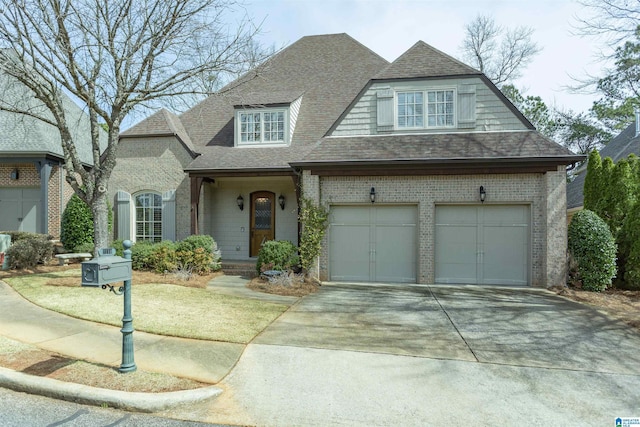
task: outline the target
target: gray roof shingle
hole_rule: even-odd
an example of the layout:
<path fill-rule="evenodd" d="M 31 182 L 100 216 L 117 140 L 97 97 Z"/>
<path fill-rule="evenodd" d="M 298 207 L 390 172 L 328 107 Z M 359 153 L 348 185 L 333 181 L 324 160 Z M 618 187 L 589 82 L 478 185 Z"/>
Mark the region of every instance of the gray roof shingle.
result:
<path fill-rule="evenodd" d="M 400 79 L 434 77 L 458 75 L 482 74 L 479 71 L 438 50 L 422 41 L 418 41 L 412 47 L 384 69 L 374 76 L 375 80 Z"/>
<path fill-rule="evenodd" d="M 311 162 L 371 161 L 462 159 L 477 160 L 503 158 L 538 158 L 542 159 L 559 158 L 570 158 L 575 156 L 572 152 L 534 131 L 511 132 L 441 133 L 374 136 L 358 137 L 326 137 L 307 155 L 302 163 Z"/>
<path fill-rule="evenodd" d="M 0 155 L 7 156 L 41 156 L 48 155 L 64 159 L 59 131 L 54 126 L 32 117 L 6 111 L 0 111 Z M 67 96 L 63 95 L 63 102 L 68 126 L 76 142 L 76 148 L 82 162 L 88 165 L 93 164 L 91 136 L 89 121 L 87 115 Z M 10 105 L 16 104 L 23 108 L 31 109 L 45 116 L 51 115 L 41 102 L 37 100 L 28 88 L 6 74 L 1 74 L 0 79 L 0 90 L 5 104 Z M 106 144 L 106 135 L 100 129 L 103 144 Z"/>

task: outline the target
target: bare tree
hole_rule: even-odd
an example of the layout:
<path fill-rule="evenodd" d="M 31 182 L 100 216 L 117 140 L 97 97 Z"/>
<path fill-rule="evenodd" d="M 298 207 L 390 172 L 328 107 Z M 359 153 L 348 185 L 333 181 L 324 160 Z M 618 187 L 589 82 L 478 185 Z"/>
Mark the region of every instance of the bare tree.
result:
<path fill-rule="evenodd" d="M 576 17 L 578 21 L 578 32 L 583 35 L 592 35 L 603 36 L 607 44 L 614 46 L 629 38 L 633 37 L 640 22 L 640 0 L 579 0 L 579 2 L 584 8 L 582 12 Z"/>
<path fill-rule="evenodd" d="M 39 111 L 20 105 L 9 105 L 0 100 L 0 109 L 31 116 L 55 126 L 59 130 L 65 162 L 66 179 L 77 195 L 90 206 L 94 217 L 94 242 L 97 248 L 108 245 L 107 186 L 116 161 L 116 151 L 123 119 L 137 108 L 156 104 L 171 97 L 203 92 L 198 80 L 205 76 L 237 73 L 245 68 L 248 53 L 255 54 L 254 37 L 258 31 L 246 17 L 232 30 L 222 24 L 234 0 L 0 0 L 0 48 L 0 70 L 27 87 L 46 108 Z M 64 93 L 80 101 L 89 118 L 92 147 L 93 168 L 86 170 L 80 160 L 77 146 L 64 106 Z M 101 143 L 100 126 L 108 128 L 106 143 Z"/>
<path fill-rule="evenodd" d="M 465 59 L 473 66 L 485 74 L 498 86 L 516 79 L 521 76 L 523 70 L 541 49 L 532 40 L 533 28 L 521 26 L 509 30 L 497 25 L 492 17 L 479 15 L 465 27 L 465 37 L 461 48 Z"/>

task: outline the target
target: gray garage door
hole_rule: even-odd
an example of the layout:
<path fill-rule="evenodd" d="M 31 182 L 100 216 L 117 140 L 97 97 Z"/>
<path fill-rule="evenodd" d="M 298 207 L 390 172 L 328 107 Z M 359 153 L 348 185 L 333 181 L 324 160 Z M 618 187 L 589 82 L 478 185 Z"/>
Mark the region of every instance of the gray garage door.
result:
<path fill-rule="evenodd" d="M 22 231 L 37 232 L 38 216 L 38 207 L 40 204 L 40 188 L 0 188 L 0 230 L 9 231 L 13 231 L 17 230 Z"/>
<path fill-rule="evenodd" d="M 529 248 L 530 222 L 529 205 L 482 205 L 478 206 L 436 206 L 435 262 L 435 283 L 528 285 L 530 252 Z"/>
<path fill-rule="evenodd" d="M 398 282 L 416 283 L 416 258 L 417 210 L 416 206 L 336 206 L 331 208 L 329 235 L 329 268 L 331 281 Z"/>

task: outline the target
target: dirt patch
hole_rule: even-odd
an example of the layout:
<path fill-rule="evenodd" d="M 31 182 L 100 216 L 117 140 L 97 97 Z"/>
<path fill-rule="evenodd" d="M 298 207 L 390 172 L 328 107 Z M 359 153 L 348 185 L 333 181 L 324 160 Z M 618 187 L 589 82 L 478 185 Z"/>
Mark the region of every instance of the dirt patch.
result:
<path fill-rule="evenodd" d="M 134 392 L 167 392 L 194 389 L 210 385 L 192 380 L 163 374 L 140 371 L 124 374 L 117 371 L 117 367 L 113 367 L 71 359 L 54 353 L 31 346 L 26 350 L 23 345 L 18 345 L 15 351 L 0 353 L 0 366 L 27 374 L 55 379 L 95 387 L 107 389 Z"/>
<path fill-rule="evenodd" d="M 572 300 L 592 306 L 604 312 L 608 315 L 622 321 L 640 331 L 640 291 L 633 291 L 614 289 L 608 289 L 602 292 L 591 292 L 572 287 L 558 288 L 551 289 L 556 293 Z"/>
<path fill-rule="evenodd" d="M 320 286 L 320 282 L 314 279 L 309 278 L 305 279 L 301 277 L 296 277 L 292 280 L 289 280 L 284 283 L 282 281 L 271 283 L 267 280 L 259 277 L 248 282 L 246 286 L 250 289 L 255 291 L 284 296 L 291 296 L 300 297 L 317 292 Z"/>

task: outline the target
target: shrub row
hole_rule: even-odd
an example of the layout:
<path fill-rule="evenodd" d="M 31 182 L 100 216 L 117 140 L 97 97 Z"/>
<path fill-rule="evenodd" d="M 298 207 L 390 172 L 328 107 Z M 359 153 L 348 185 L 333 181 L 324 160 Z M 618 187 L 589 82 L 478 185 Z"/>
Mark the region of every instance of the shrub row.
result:
<path fill-rule="evenodd" d="M 178 242 L 164 241 L 158 243 L 144 242 L 137 242 L 131 247 L 132 266 L 133 270 L 148 270 L 160 273 L 186 272 L 204 275 L 221 268 L 220 262 L 221 254 L 216 243 L 211 236 L 203 235 L 195 235 Z M 113 241 L 113 246 L 116 250 L 116 255 L 123 256 L 122 240 Z"/>

